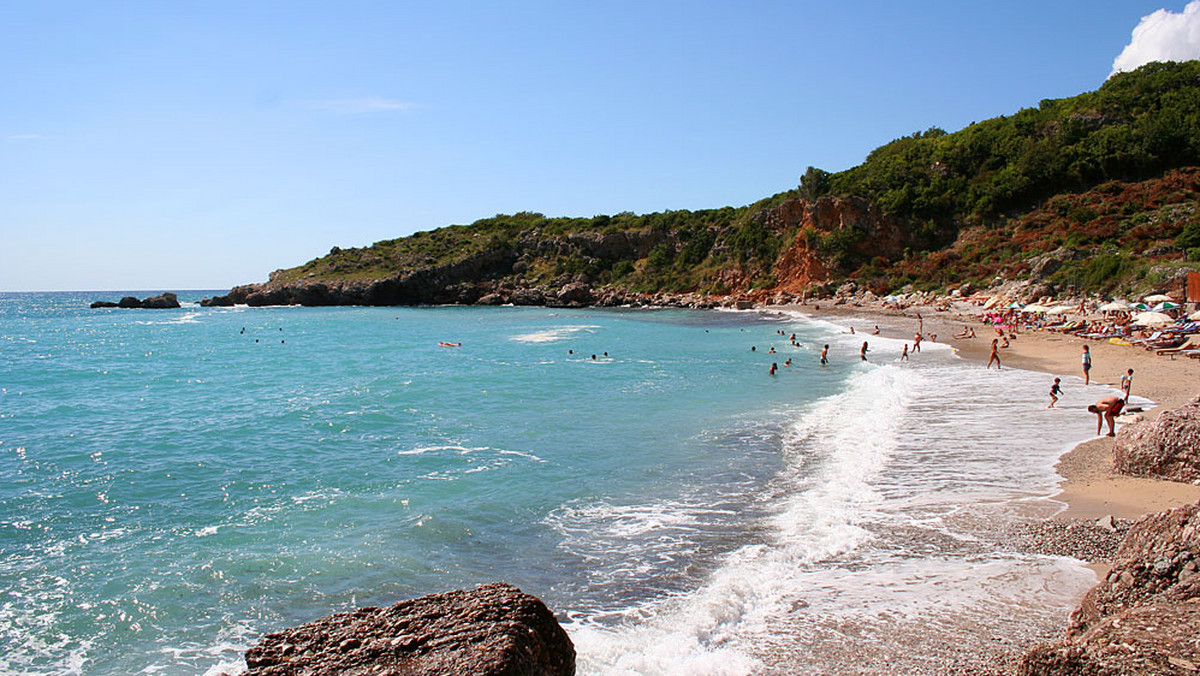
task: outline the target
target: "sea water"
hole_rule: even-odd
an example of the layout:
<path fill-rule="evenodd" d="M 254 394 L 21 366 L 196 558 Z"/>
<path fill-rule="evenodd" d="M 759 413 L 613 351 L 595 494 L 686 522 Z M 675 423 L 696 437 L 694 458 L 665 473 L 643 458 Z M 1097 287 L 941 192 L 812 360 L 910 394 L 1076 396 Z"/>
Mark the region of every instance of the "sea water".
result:
<path fill-rule="evenodd" d="M 111 294 L 0 294 L 0 643 L 0 674 L 199 674 L 242 669 L 241 652 L 264 634 L 335 612 L 495 581 L 510 582 L 545 600 L 565 624 L 579 651 L 579 673 L 834 673 L 848 643 L 883 655 L 921 653 L 906 626 L 929 641 L 997 640 L 1006 622 L 1059 624 L 1094 578 L 1078 561 L 1008 551 L 986 537 L 1023 502 L 1053 510 L 1054 460 L 1074 442 L 1092 435 L 1095 418 L 1082 409 L 1105 392 L 1066 376 L 1059 408 L 1047 409 L 1049 376 L 962 362 L 947 345 L 926 342 L 908 361 L 899 361 L 903 344 L 792 313 L 660 310 L 554 310 L 542 308 L 200 308 L 188 293 L 180 310 L 91 310 L 88 301 Z"/>

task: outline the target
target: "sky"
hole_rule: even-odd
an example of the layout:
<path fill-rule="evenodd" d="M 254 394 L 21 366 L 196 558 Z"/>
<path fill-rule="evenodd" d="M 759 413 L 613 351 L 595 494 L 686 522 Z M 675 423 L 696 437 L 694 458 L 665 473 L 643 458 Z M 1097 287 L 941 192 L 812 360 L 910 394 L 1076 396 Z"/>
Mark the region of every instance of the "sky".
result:
<path fill-rule="evenodd" d="M 871 150 L 898 137 L 936 126 L 952 132 L 979 121 L 1098 88 L 1110 74 L 1151 60 L 1200 58 L 1200 2 L 1117 0 L 967 2 L 651 1 L 368 2 L 228 1 L 0 0 L 0 291 L 227 289 L 341 249 L 521 210 L 568 216 L 741 206 L 794 187 L 808 165 L 836 172 L 860 164 Z"/>

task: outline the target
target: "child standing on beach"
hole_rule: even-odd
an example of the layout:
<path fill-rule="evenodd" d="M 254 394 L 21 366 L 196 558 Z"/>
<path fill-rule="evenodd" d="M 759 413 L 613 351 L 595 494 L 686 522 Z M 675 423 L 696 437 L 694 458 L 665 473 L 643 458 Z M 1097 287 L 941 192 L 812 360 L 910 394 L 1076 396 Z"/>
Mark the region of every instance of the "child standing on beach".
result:
<path fill-rule="evenodd" d="M 1124 395 L 1123 399 L 1127 405 L 1132 383 L 1133 372 L 1134 373 L 1133 369 L 1128 369 L 1126 374 L 1121 377 L 1120 388 Z"/>
<path fill-rule="evenodd" d="M 1092 364 L 1089 346 L 1085 345 L 1082 348 L 1082 368 L 1085 378 L 1085 385 L 1090 384 L 1090 371 Z"/>
<path fill-rule="evenodd" d="M 1050 389 L 1051 402 L 1047 408 L 1053 408 L 1058 399 L 1058 395 L 1063 394 L 1060 385 L 1061 378 L 1056 377 Z"/>

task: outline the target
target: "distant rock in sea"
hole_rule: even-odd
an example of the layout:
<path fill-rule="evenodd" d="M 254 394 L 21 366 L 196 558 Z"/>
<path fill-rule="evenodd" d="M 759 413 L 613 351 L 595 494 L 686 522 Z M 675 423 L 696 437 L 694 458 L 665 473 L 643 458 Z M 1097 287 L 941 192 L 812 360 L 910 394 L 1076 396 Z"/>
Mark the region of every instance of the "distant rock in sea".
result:
<path fill-rule="evenodd" d="M 119 302 L 103 301 L 95 301 L 89 306 L 94 309 L 99 308 L 153 309 L 172 309 L 181 307 L 176 294 L 169 292 L 165 292 L 157 296 L 152 296 L 141 300 L 132 296 L 123 297 Z"/>
<path fill-rule="evenodd" d="M 246 653 L 247 676 L 289 676 L 342 673 L 417 676 L 440 674 L 456 674 L 469 676 L 535 674 L 551 676 L 572 676 L 575 672 L 575 651 L 572 642 L 548 608 L 540 600 L 508 584 L 494 583 L 471 590 L 459 590 L 402 601 L 386 609 L 370 607 L 332 615 L 283 632 L 270 634 Z"/>

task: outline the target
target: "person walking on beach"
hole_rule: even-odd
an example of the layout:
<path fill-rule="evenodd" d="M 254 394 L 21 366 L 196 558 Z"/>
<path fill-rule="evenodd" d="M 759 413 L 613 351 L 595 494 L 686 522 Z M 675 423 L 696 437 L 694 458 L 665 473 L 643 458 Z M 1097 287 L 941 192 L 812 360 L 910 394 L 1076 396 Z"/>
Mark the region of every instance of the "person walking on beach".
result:
<path fill-rule="evenodd" d="M 828 355 L 829 345 L 825 344 L 821 352 L 820 357 L 820 362 L 823 366 L 827 365 L 828 361 Z"/>
<path fill-rule="evenodd" d="M 1088 411 L 1097 414 L 1097 435 L 1101 434 L 1103 422 L 1107 420 L 1109 431 L 1107 436 L 1115 436 L 1114 426 L 1116 416 L 1119 415 L 1125 404 L 1124 400 L 1119 397 L 1114 396 L 1110 396 L 1101 399 L 1096 404 L 1088 406 Z"/>
<path fill-rule="evenodd" d="M 1127 405 L 1129 399 L 1132 382 L 1133 374 L 1134 373 L 1133 369 L 1128 369 L 1126 374 L 1121 377 L 1120 388 L 1124 395 L 1123 399 Z"/>
<path fill-rule="evenodd" d="M 993 339 L 991 346 L 991 349 L 988 362 L 985 368 L 990 369 L 993 362 L 996 364 L 998 371 L 1001 367 L 1001 361 L 998 354 L 998 339 Z"/>
<path fill-rule="evenodd" d="M 1063 394 L 1060 386 L 1061 378 L 1056 377 L 1050 389 L 1051 402 L 1047 408 L 1053 408 L 1058 400 L 1058 395 Z"/>
<path fill-rule="evenodd" d="M 1082 348 L 1082 368 L 1085 378 L 1085 385 L 1090 384 L 1090 370 L 1092 366 L 1092 362 L 1089 347 L 1085 344 Z"/>
<path fill-rule="evenodd" d="M 867 361 L 867 352 L 869 351 L 868 346 L 868 342 L 864 341 L 860 352 L 861 360 L 863 361 Z"/>

